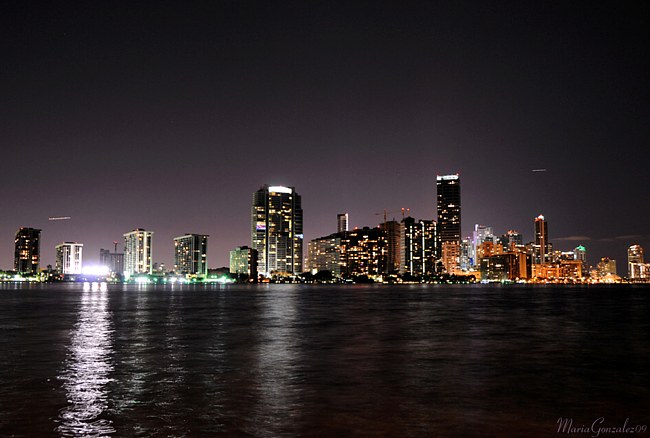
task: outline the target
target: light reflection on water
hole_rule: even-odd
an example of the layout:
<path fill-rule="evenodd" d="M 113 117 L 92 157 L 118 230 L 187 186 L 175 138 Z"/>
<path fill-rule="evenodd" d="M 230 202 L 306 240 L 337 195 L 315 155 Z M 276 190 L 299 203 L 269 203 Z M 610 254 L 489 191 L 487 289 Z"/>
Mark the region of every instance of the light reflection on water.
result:
<path fill-rule="evenodd" d="M 251 418 L 252 428 L 249 432 L 256 436 L 277 436 L 283 428 L 290 424 L 299 398 L 299 386 L 296 381 L 297 377 L 297 364 L 300 363 L 297 346 L 299 335 L 295 333 L 296 313 L 296 296 L 299 292 L 295 287 L 285 285 L 286 292 L 281 300 L 273 296 L 265 296 L 260 307 L 260 313 L 262 325 L 259 330 L 259 343 L 256 353 L 256 365 L 254 375 L 257 395 Z"/>
<path fill-rule="evenodd" d="M 109 376 L 113 369 L 111 358 L 113 352 L 112 345 L 113 330 L 108 309 L 108 297 L 105 285 L 94 283 L 87 287 L 85 283 L 78 319 L 72 332 L 68 355 L 63 369 L 58 377 L 62 382 L 69 405 L 60 410 L 57 431 L 63 436 L 106 436 L 115 432 L 111 421 L 102 417 L 108 406 L 108 393 L 106 386 L 112 380 Z"/>
<path fill-rule="evenodd" d="M 650 295 L 647 288 L 462 287 L 304 286 L 283 285 L 231 286 L 219 288 L 110 285 L 107 292 L 89 282 L 85 291 L 79 283 L 0 290 L 0 436 L 414 436 L 557 436 L 556 420 L 562 416 L 589 423 L 602 414 L 610 421 L 646 424 L 649 410 L 650 346 Z"/>

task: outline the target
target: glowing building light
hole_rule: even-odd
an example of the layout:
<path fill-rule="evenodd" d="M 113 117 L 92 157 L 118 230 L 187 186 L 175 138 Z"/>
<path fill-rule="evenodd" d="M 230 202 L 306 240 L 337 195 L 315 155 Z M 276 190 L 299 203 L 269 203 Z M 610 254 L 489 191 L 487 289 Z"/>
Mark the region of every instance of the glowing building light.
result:
<path fill-rule="evenodd" d="M 269 192 L 282 193 L 288 193 L 288 194 L 292 193 L 292 189 L 287 187 L 281 186 L 271 186 L 268 188 Z"/>

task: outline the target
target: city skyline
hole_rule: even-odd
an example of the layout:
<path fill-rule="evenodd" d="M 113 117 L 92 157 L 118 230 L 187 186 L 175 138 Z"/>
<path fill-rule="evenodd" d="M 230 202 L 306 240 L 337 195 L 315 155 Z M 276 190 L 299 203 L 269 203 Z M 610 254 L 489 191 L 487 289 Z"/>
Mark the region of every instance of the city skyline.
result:
<path fill-rule="evenodd" d="M 490 226 L 498 236 L 513 228 L 523 233 L 525 242 L 534 240 L 531 219 L 542 213 L 550 222 L 549 239 L 560 250 L 585 245 L 591 265 L 601 257 L 616 259 L 621 273 L 629 245 L 649 246 L 647 190 L 649 91 L 645 77 L 650 51 L 646 42 L 648 6 L 628 4 L 603 6 L 585 3 L 487 4 L 477 2 L 389 4 L 381 2 L 346 4 L 233 3 L 142 6 L 5 4 L 0 15 L 4 58 L 2 76 L 3 157 L 0 178 L 6 197 L 0 224 L 0 268 L 11 269 L 15 231 L 22 226 L 42 229 L 41 266 L 55 263 L 55 245 L 69 241 L 84 243 L 84 262 L 98 262 L 100 248 L 108 248 L 126 232 L 140 227 L 155 232 L 153 261 L 173 266 L 173 238 L 187 232 L 210 235 L 210 267 L 227 266 L 229 250 L 250 243 L 250 193 L 264 183 L 295 187 L 303 198 L 305 242 L 335 232 L 335 215 L 349 212 L 349 228 L 379 225 L 382 212 L 408 208 L 417 219 L 436 219 L 435 176 L 459 173 L 463 181 L 462 238 L 470 235 L 475 224 Z"/>
<path fill-rule="evenodd" d="M 516 230 L 510 230 L 502 232 L 505 237 L 509 234 L 517 233 L 520 241 L 523 234 L 524 241 L 540 247 L 541 240 L 547 243 L 544 246 L 548 245 L 555 250 L 572 251 L 579 248 L 584 252 L 586 247 L 581 244 L 570 244 L 575 241 L 577 242 L 590 241 L 590 239 L 583 239 L 579 238 L 573 239 L 568 239 L 558 238 L 564 244 L 553 246 L 553 239 L 548 237 L 547 222 L 542 214 L 534 217 L 534 231 L 531 233 L 532 239 L 525 238 L 526 234 Z M 136 233 L 146 233 L 148 237 L 147 251 L 149 251 L 149 261 L 145 270 L 150 273 L 153 266 L 159 264 L 163 264 L 172 270 L 177 264 L 178 260 L 177 241 L 184 237 L 197 236 L 207 240 L 208 235 L 190 234 L 180 237 L 172 237 L 171 242 L 173 257 L 171 264 L 166 261 L 155 258 L 155 250 L 156 246 L 153 242 L 152 237 L 154 230 L 150 230 L 146 231 L 140 228 L 137 228 L 129 232 L 122 234 L 125 240 L 122 244 L 122 253 L 127 252 L 127 236 Z M 297 205 L 300 206 L 301 202 L 301 196 L 297 194 L 294 187 L 274 186 L 265 183 L 261 188 L 254 193 L 253 201 L 252 214 L 250 225 L 252 228 L 258 221 L 256 210 L 256 206 L 258 203 L 258 198 L 262 199 L 269 196 L 269 193 L 284 196 L 291 196 L 295 195 L 297 199 Z M 612 259 L 616 264 L 621 266 L 617 268 L 621 273 L 626 270 L 628 264 L 627 257 L 618 259 L 605 255 L 597 255 L 590 254 L 587 260 L 592 266 L 596 266 L 602 259 Z M 448 179 L 452 179 L 454 183 L 458 183 L 460 178 L 458 174 L 452 175 L 436 175 L 438 191 L 439 190 L 437 198 L 438 199 L 437 208 L 440 208 L 440 193 L 443 193 L 446 197 L 449 189 L 442 185 L 442 192 L 440 192 L 442 180 Z M 203 241 L 203 266 L 200 271 L 206 274 L 208 268 L 213 269 L 219 267 L 228 267 L 232 259 L 231 253 L 232 249 L 227 250 L 228 254 L 227 263 L 223 265 L 206 264 L 205 262 L 207 251 L 207 245 Z M 493 227 L 482 225 L 477 223 L 473 225 L 474 231 L 465 235 L 461 235 L 461 240 L 470 241 L 476 241 L 477 237 L 477 230 L 486 230 L 491 236 Z M 73 244 L 83 247 L 85 245 L 81 242 L 61 242 L 54 246 L 55 258 L 55 262 L 51 264 L 54 268 L 59 265 L 59 246 Z M 46 265 L 50 265 L 43 257 L 42 240 L 41 229 L 34 229 L 38 232 L 39 238 L 39 251 L 38 258 L 40 262 L 40 269 L 43 269 Z M 621 236 L 630 241 L 636 242 L 629 245 L 624 249 L 626 255 L 629 254 L 630 247 L 639 246 L 638 242 L 642 240 L 641 236 Z M 89 257 L 91 261 L 86 265 L 95 266 L 101 265 L 102 251 L 106 252 L 106 256 L 111 255 L 109 250 L 104 250 L 102 247 L 98 255 L 99 263 L 93 257 Z M 336 222 L 335 226 L 337 233 L 341 225 L 341 216 L 345 215 L 345 222 L 346 226 L 349 219 L 349 213 L 342 214 L 338 213 L 336 216 Z M 307 259 L 308 255 L 306 244 L 302 254 L 300 265 Z M 17 241 L 19 233 L 23 230 L 33 230 L 33 228 L 24 227 L 20 227 L 17 232 L 14 241 Z M 324 236 L 315 236 L 305 242 L 309 242 L 313 239 L 325 239 L 332 236 L 326 235 Z M 370 226 L 372 227 L 376 225 L 366 225 L 354 226 L 354 230 Z M 119 242 L 114 241 L 115 248 L 119 253 Z M 18 248 L 14 243 L 14 259 L 16 256 Z M 255 231 L 251 230 L 250 238 L 254 240 Z M 454 199 L 460 198 L 457 192 L 451 197 Z M 392 217 L 388 223 L 393 222 L 400 219 Z M 381 228 L 384 223 L 380 221 L 376 226 Z M 458 210 L 455 214 L 460 215 L 460 205 L 457 205 Z M 302 217 L 303 213 L 300 208 L 300 221 L 302 222 Z M 388 220 L 387 212 L 384 212 L 384 217 Z M 8 270 L 10 269 L 0 267 L 0 270 Z M 285 201 L 284 199 L 278 206 L 282 205 Z M 425 221 L 430 219 L 421 219 L 420 222 Z M 540 240 L 540 232 L 544 236 Z M 494 233 L 495 238 L 500 233 Z M 250 242 L 245 245 L 240 246 L 245 248 Z M 539 227 L 539 223 L 543 224 L 542 228 Z M 299 240 L 304 241 L 303 235 Z M 442 253 L 439 259 L 442 262 Z M 403 217 L 405 212 L 403 209 L 402 215 Z M 380 213 L 374 213 L 375 217 Z M 408 219 L 414 219 L 410 215 Z M 610 239 L 613 240 L 624 240 L 622 239 Z M 463 262 L 459 259 L 461 266 Z M 432 220 L 436 222 L 438 218 Z M 15 266 L 16 260 L 13 261 Z M 262 193 L 262 198 L 259 197 Z M 65 219 L 72 219 L 68 217 Z M 300 229 L 302 231 L 302 224 Z"/>

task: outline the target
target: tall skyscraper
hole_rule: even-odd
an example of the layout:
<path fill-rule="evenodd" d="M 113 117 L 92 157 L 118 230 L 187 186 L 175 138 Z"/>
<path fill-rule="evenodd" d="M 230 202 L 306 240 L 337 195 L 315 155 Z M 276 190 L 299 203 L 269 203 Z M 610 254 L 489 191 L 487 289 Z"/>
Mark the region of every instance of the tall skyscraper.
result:
<path fill-rule="evenodd" d="M 303 212 L 301 206 L 301 198 L 295 191 L 294 187 L 274 186 L 265 185 L 253 194 L 253 203 L 251 211 L 251 232 L 252 248 L 258 252 L 258 269 L 260 274 L 269 277 L 272 273 L 287 274 L 298 274 L 302 272 L 303 237 Z"/>
<path fill-rule="evenodd" d="M 82 274 L 82 260 L 83 244 L 74 242 L 65 242 L 56 246 L 56 271 L 65 275 L 78 274 Z"/>
<path fill-rule="evenodd" d="M 192 234 L 188 234 L 174 238 L 175 260 L 175 269 L 176 274 L 207 276 L 208 269 L 207 262 L 207 245 L 208 235 Z"/>
<path fill-rule="evenodd" d="M 548 238 L 548 225 L 543 215 L 540 214 L 535 220 L 534 224 L 535 232 L 535 256 L 534 263 L 539 264 L 547 262 L 550 248 L 550 244 Z"/>
<path fill-rule="evenodd" d="M 415 276 L 433 275 L 435 272 L 435 263 L 436 225 L 435 221 L 427 220 L 421 220 L 416 222 L 412 216 L 402 219 L 400 231 L 400 273 Z"/>
<path fill-rule="evenodd" d="M 152 238 L 153 232 L 142 229 L 135 230 L 124 234 L 125 243 L 124 254 L 124 271 L 125 275 L 130 276 L 137 274 L 152 274 Z"/>
<path fill-rule="evenodd" d="M 437 213 L 438 219 L 437 223 L 438 241 L 438 255 L 442 255 L 442 245 L 447 242 L 456 244 L 460 248 L 461 238 L 461 200 L 460 181 L 458 173 L 453 175 L 437 175 Z"/>
<path fill-rule="evenodd" d="M 633 278 L 637 277 L 637 270 L 635 264 L 644 264 L 644 256 L 642 247 L 639 245 L 633 245 L 628 248 L 627 254 L 628 258 L 628 277 Z"/>
<path fill-rule="evenodd" d="M 472 237 L 472 246 L 470 254 L 470 257 L 473 267 L 480 266 L 480 259 L 479 255 L 478 250 L 482 243 L 489 240 L 494 242 L 492 227 L 487 226 L 483 225 L 475 224 L 475 225 Z"/>
<path fill-rule="evenodd" d="M 15 239 L 15 247 L 14 270 L 23 274 L 37 274 L 39 270 L 40 258 L 40 243 L 41 229 L 22 227 L 16 232 Z"/>
<path fill-rule="evenodd" d="M 574 260 L 578 260 L 582 262 L 584 268 L 585 267 L 586 267 L 587 260 L 586 255 L 586 249 L 584 246 L 580 245 L 573 249 L 574 256 Z"/>
<path fill-rule="evenodd" d="M 349 228 L 349 220 L 348 213 L 340 213 L 342 214 L 337 214 L 337 233 L 339 233 L 349 231 L 348 226 Z"/>
<path fill-rule="evenodd" d="M 504 251 L 513 251 L 518 246 L 523 245 L 523 238 L 522 234 L 515 230 L 509 230 L 504 234 L 502 235 L 500 240 L 503 247 Z"/>
<path fill-rule="evenodd" d="M 401 252 L 400 231 L 401 230 L 400 223 L 394 220 L 390 220 L 380 224 L 379 228 L 384 232 L 386 245 L 385 246 L 385 260 L 384 273 L 391 274 L 397 274 L 400 270 L 400 256 Z"/>

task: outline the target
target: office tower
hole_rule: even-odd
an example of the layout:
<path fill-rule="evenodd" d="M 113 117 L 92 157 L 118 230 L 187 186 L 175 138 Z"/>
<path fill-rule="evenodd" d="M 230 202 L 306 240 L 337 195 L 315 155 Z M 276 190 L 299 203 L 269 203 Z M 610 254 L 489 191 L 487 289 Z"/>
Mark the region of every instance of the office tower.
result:
<path fill-rule="evenodd" d="M 501 236 L 501 243 L 503 247 L 504 251 L 514 251 L 517 246 L 523 245 L 523 237 L 521 233 L 515 230 L 509 230 Z"/>
<path fill-rule="evenodd" d="M 472 236 L 472 246 L 470 256 L 471 261 L 472 259 L 472 266 L 480 266 L 480 255 L 478 249 L 484 241 L 493 241 L 494 239 L 492 228 L 488 226 L 476 224 L 475 225 Z"/>
<path fill-rule="evenodd" d="M 314 274 L 320 271 L 330 271 L 336 277 L 340 277 L 342 273 L 341 241 L 346 232 L 342 232 L 311 240 L 308 245 L 307 269 Z"/>
<path fill-rule="evenodd" d="M 230 251 L 230 260 L 229 265 L 230 273 L 238 275 L 246 275 L 249 279 L 256 280 L 258 275 L 258 269 L 257 264 L 258 254 L 256 250 L 248 247 L 249 246 L 242 246 Z"/>
<path fill-rule="evenodd" d="M 638 271 L 635 266 L 635 264 L 644 264 L 644 256 L 642 247 L 639 245 L 633 245 L 628 248 L 627 254 L 628 258 L 628 277 L 633 278 L 638 277 L 635 271 Z"/>
<path fill-rule="evenodd" d="M 573 249 L 574 256 L 574 260 L 578 260 L 582 262 L 583 266 L 583 270 L 586 265 L 587 261 L 586 256 L 586 248 L 581 245 Z"/>
<path fill-rule="evenodd" d="M 56 270 L 60 273 L 65 275 L 76 274 L 82 274 L 82 258 L 83 244 L 72 242 L 65 242 L 56 246 Z"/>
<path fill-rule="evenodd" d="M 386 233 L 379 227 L 373 228 L 365 227 L 361 229 L 355 229 L 346 233 L 341 233 L 341 241 L 340 245 L 342 273 L 346 277 L 365 276 L 377 279 L 385 272 L 386 262 Z"/>
<path fill-rule="evenodd" d="M 349 230 L 349 220 L 348 213 L 340 213 L 342 214 L 337 214 L 337 233 L 345 232 Z"/>
<path fill-rule="evenodd" d="M 400 273 L 421 277 L 427 275 L 433 275 L 435 272 L 435 258 L 436 232 L 436 221 L 424 220 L 417 221 L 411 217 L 407 217 L 402 220 L 400 228 Z"/>
<path fill-rule="evenodd" d="M 124 234 L 125 243 L 124 252 L 124 275 L 131 276 L 135 274 L 152 274 L 152 238 L 153 232 L 142 229 L 135 230 Z"/>
<path fill-rule="evenodd" d="M 265 185 L 253 195 L 253 203 L 251 213 L 251 232 L 252 248 L 258 252 L 258 267 L 260 274 L 269 277 L 272 273 L 287 274 L 298 274 L 302 272 L 303 236 L 303 212 L 301 206 L 301 199 L 293 187 L 273 186 Z"/>
<path fill-rule="evenodd" d="M 207 276 L 208 269 L 207 262 L 207 245 L 208 235 L 192 234 L 188 234 L 174 238 L 174 248 L 175 252 L 174 265 L 174 269 L 177 274 L 190 275 Z"/>
<path fill-rule="evenodd" d="M 124 272 L 124 253 L 118 253 L 116 252 L 112 253 L 108 250 L 102 248 L 100 251 L 100 265 L 108 268 L 108 271 L 112 273 L 121 274 Z"/>
<path fill-rule="evenodd" d="M 443 244 L 447 242 L 454 243 L 459 247 L 461 239 L 461 200 L 460 181 L 458 173 L 453 175 L 437 175 L 437 212 L 438 220 L 437 224 L 438 242 L 437 249 L 439 253 L 435 255 L 441 254 Z"/>
<path fill-rule="evenodd" d="M 22 274 L 37 274 L 39 270 L 40 256 L 40 236 L 41 230 L 32 228 L 22 227 L 16 232 L 15 239 L 15 247 L 14 270 Z"/>
<path fill-rule="evenodd" d="M 474 254 L 472 238 L 468 237 L 463 239 L 462 240 L 460 246 L 460 256 L 459 266 L 462 271 L 470 271 L 473 266 Z"/>
<path fill-rule="evenodd" d="M 609 275 L 617 275 L 616 261 L 608 258 L 603 256 L 597 266 L 597 271 L 599 276 L 603 277 Z"/>
<path fill-rule="evenodd" d="M 380 229 L 385 233 L 386 244 L 385 249 L 386 255 L 385 273 L 390 274 L 398 273 L 400 270 L 400 255 L 401 251 L 400 238 L 400 223 L 394 220 L 386 221 L 380 225 Z"/>
<path fill-rule="evenodd" d="M 535 220 L 534 224 L 535 232 L 535 240 L 534 244 L 535 252 L 535 256 L 534 263 L 539 264 L 547 262 L 551 247 L 548 238 L 548 225 L 543 215 L 540 214 Z"/>

